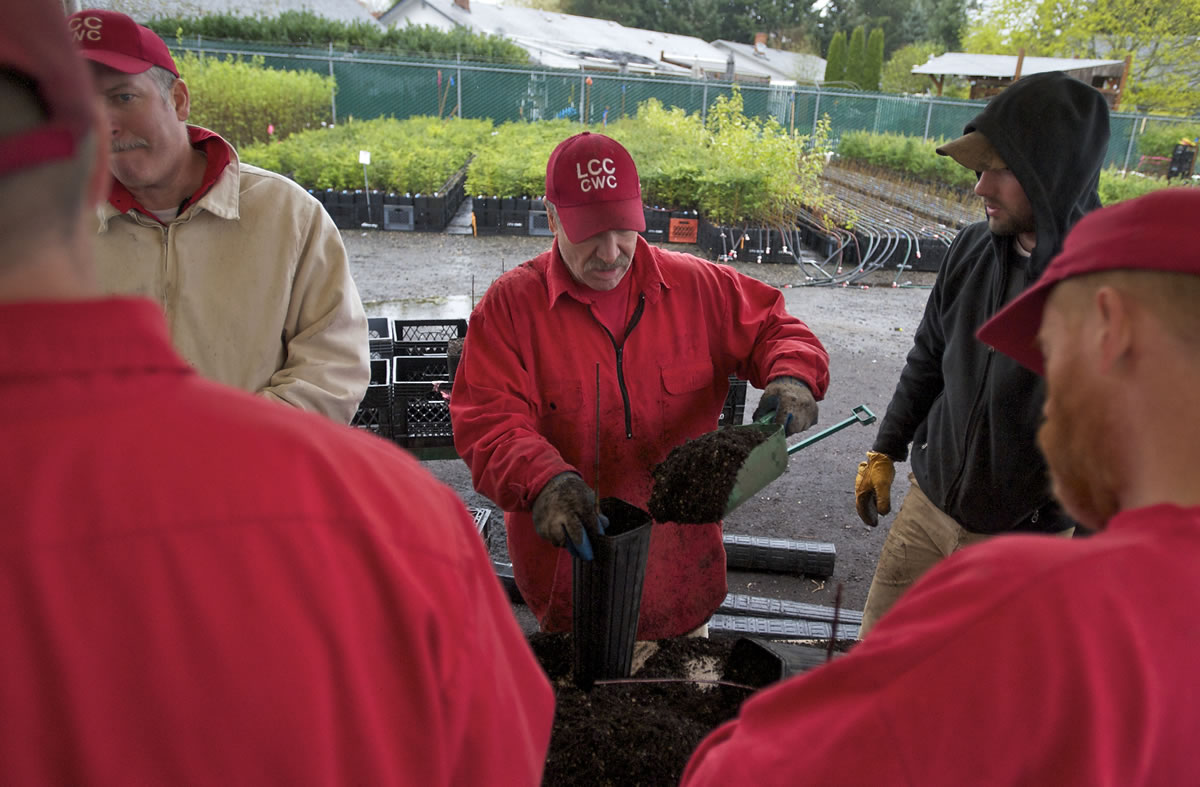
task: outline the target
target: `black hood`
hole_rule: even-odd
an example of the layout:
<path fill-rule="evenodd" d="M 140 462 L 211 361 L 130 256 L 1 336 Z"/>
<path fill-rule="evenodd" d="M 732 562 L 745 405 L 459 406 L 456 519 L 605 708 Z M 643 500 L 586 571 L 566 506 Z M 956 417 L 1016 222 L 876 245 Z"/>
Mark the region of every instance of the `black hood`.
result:
<path fill-rule="evenodd" d="M 1102 94 L 1088 85 L 1061 72 L 1048 72 L 1022 78 L 997 95 L 965 128 L 963 134 L 978 131 L 988 139 L 1021 184 L 1031 204 L 1036 220 L 1037 244 L 1029 266 L 1034 274 L 1039 276 L 1051 258 L 1060 251 L 1065 234 L 1086 213 L 1100 207 L 1097 187 L 1109 140 L 1109 108 Z"/>

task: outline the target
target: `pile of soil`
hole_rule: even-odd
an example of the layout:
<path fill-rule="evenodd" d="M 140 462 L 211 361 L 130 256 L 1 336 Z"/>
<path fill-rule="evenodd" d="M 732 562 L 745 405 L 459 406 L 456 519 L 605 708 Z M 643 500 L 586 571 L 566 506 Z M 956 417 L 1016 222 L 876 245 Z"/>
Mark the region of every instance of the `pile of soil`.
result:
<path fill-rule="evenodd" d="M 648 508 L 655 521 L 699 524 L 715 522 L 721 519 L 741 466 L 754 447 L 765 441 L 769 435 L 760 431 L 727 426 L 705 434 L 674 448 L 653 471 L 653 485 Z"/>
<path fill-rule="evenodd" d="M 735 639 L 731 637 L 667 639 L 653 643 L 657 649 L 627 682 L 599 682 L 587 693 L 576 688 L 571 676 L 573 647 L 570 635 L 538 633 L 530 636 L 530 645 L 553 683 L 556 694 L 556 715 L 542 784 L 548 785 L 676 785 L 690 756 L 703 738 L 721 723 L 735 716 L 742 702 L 752 693 L 751 689 L 682 680 L 644 682 L 649 678 L 677 679 L 690 675 L 720 680 Z"/>

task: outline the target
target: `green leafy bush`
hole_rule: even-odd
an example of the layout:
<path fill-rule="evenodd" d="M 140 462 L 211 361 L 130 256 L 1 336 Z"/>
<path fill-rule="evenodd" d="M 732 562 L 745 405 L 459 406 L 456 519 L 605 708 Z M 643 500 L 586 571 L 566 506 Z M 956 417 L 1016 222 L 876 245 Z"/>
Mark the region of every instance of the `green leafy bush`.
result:
<path fill-rule="evenodd" d="M 511 122 L 501 125 L 487 137 L 477 151 L 468 171 L 466 190 L 468 194 L 490 196 L 539 196 L 545 192 L 546 164 L 553 149 L 560 142 L 580 130 L 579 124 L 565 119 L 537 122 Z"/>
<path fill-rule="evenodd" d="M 450 56 L 461 54 L 464 59 L 523 64 L 528 63 L 528 52 L 501 36 L 474 33 L 462 27 L 447 32 L 428 25 L 393 26 L 386 29 L 366 21 L 348 23 L 323 18 L 309 11 L 286 11 L 276 16 L 246 16 L 238 14 L 212 14 L 194 17 L 160 17 L 147 22 L 148 26 L 166 40 L 200 37 L 273 43 L 324 46 L 331 44 L 338 49 L 360 48 L 398 53 Z"/>
<path fill-rule="evenodd" d="M 464 166 L 491 130 L 490 120 L 440 119 L 428 116 L 418 116 L 401 120 L 382 118 L 366 121 L 354 121 L 333 127 L 294 134 L 285 141 L 259 144 L 246 148 L 241 155 L 244 161 L 291 177 L 305 187 L 321 189 L 362 188 L 364 175 L 358 152 L 365 149 L 372 154 L 367 174 L 371 188 L 412 193 L 435 193 L 459 169 Z"/>
<path fill-rule="evenodd" d="M 923 141 L 914 137 L 856 131 L 844 133 L 838 146 L 838 154 L 842 158 L 884 168 L 929 182 L 971 189 L 977 180 L 974 173 L 959 165 L 949 157 L 937 155 L 935 149 L 942 141 Z M 1123 177 L 1116 169 L 1106 169 L 1100 173 L 1098 191 L 1102 204 L 1107 205 L 1134 198 L 1169 185 L 1164 178 L 1145 176 L 1135 172 Z"/>
<path fill-rule="evenodd" d="M 1138 197 L 1150 192 L 1171 186 L 1165 178 L 1141 175 L 1140 173 L 1130 173 L 1123 177 L 1118 170 L 1108 169 L 1101 172 L 1098 189 L 1102 205 L 1109 205 Z M 1178 180 L 1175 185 L 1179 185 Z"/>
<path fill-rule="evenodd" d="M 715 223 L 775 223 L 787 221 L 801 205 L 817 209 L 824 201 L 818 178 L 824 165 L 828 124 L 823 121 L 813 139 L 791 134 L 773 120 L 764 122 L 744 115 L 741 94 L 736 89 L 731 97 L 719 96 L 703 122 L 698 112 L 690 115 L 679 108 L 667 109 L 655 98 L 641 104 L 635 117 L 622 119 L 601 130 L 621 142 L 637 162 L 645 203 L 672 209 L 695 209 Z M 577 123 L 559 120 L 539 123 L 510 122 L 500 126 L 472 161 L 467 180 L 468 193 L 502 196 L 544 194 L 545 165 L 555 145 L 581 129 Z"/>
<path fill-rule="evenodd" d="M 272 127 L 276 140 L 305 129 L 318 128 L 330 117 L 331 96 L 335 88 L 334 78 L 307 71 L 295 71 L 266 68 L 261 57 L 243 59 L 232 57 L 201 57 L 193 53 L 184 53 L 175 59 L 181 76 L 185 81 L 191 94 L 191 122 L 217 132 L 237 147 L 270 139 L 268 128 Z"/>
<path fill-rule="evenodd" d="M 925 140 L 900 134 L 851 131 L 842 135 L 837 147 L 837 152 L 840 157 L 896 171 L 921 180 L 961 187 L 972 188 L 976 180 L 974 173 L 957 164 L 953 159 L 936 154 L 936 149 L 944 140 Z"/>
<path fill-rule="evenodd" d="M 1147 124 L 1144 132 L 1138 137 L 1137 142 L 1138 149 L 1142 155 L 1165 157 L 1169 158 L 1172 154 L 1175 146 L 1183 138 L 1195 140 L 1200 134 L 1200 123 L 1151 122 Z"/>

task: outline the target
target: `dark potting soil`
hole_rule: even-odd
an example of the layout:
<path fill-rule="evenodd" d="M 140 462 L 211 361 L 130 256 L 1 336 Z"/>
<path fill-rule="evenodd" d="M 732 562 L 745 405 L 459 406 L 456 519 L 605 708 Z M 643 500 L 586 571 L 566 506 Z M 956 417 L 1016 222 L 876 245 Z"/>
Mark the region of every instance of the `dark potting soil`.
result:
<path fill-rule="evenodd" d="M 768 435 L 757 430 L 722 427 L 674 448 L 653 471 L 653 485 L 647 508 L 657 522 L 704 523 L 715 522 L 721 519 L 741 466 L 754 447 L 765 441 Z"/>
<path fill-rule="evenodd" d="M 598 683 L 587 693 L 575 687 L 572 678 L 572 644 L 570 635 L 537 633 L 530 637 L 531 646 L 554 685 L 556 696 L 555 720 L 543 780 L 543 785 L 677 785 L 688 759 L 703 738 L 719 724 L 734 717 L 751 690 L 691 681 Z M 657 641 L 658 649 L 630 679 L 664 678 L 677 679 L 687 676 L 689 667 L 703 661 L 716 667 L 706 678 L 721 678 L 735 639 L 731 637 L 681 638 Z"/>

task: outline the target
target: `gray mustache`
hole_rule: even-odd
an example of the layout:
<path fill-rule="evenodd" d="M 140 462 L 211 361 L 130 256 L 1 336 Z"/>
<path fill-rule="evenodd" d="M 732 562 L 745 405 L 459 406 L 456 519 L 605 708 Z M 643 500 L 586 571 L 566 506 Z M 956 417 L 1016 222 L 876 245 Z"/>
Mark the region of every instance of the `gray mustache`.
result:
<path fill-rule="evenodd" d="M 149 143 L 143 139 L 138 138 L 133 140 L 121 141 L 113 141 L 110 146 L 111 153 L 117 153 L 149 147 Z"/>

